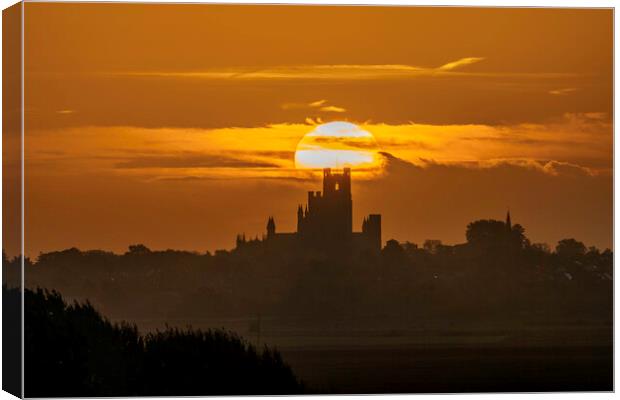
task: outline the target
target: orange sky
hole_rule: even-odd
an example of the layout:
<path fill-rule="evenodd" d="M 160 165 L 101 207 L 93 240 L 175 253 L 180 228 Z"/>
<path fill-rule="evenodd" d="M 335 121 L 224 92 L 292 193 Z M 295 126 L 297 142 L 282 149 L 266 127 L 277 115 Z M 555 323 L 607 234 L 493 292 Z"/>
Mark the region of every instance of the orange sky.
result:
<path fill-rule="evenodd" d="M 175 248 L 201 251 L 232 247 L 236 232 L 262 235 L 267 216 L 274 215 L 279 230 L 293 230 L 296 206 L 320 183 L 309 173 L 295 169 L 294 154 L 298 141 L 318 123 L 339 120 L 354 122 L 373 134 L 386 158 L 381 175 L 354 181 L 354 224 L 357 231 L 365 213 L 383 213 L 384 238 L 421 242 L 429 237 L 451 243 L 463 242 L 465 225 L 474 219 L 504 216 L 507 206 L 532 240 L 552 244 L 565 237 L 576 237 L 589 245 L 612 246 L 612 10 L 603 10 L 193 5 L 61 4 L 27 3 L 25 14 L 26 194 L 26 254 L 72 247 L 121 250 L 138 241 L 154 248 Z"/>

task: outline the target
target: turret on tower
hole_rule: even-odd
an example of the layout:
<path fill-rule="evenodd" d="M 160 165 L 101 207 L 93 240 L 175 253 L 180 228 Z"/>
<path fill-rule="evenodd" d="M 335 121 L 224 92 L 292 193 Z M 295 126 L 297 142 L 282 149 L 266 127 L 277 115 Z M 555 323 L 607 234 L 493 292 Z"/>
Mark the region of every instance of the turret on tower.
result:
<path fill-rule="evenodd" d="M 381 236 L 381 214 L 371 214 L 366 218 L 364 220 L 362 226 L 362 233 L 367 241 L 369 246 L 372 250 L 377 252 L 381 250 L 382 241 Z"/>
<path fill-rule="evenodd" d="M 273 217 L 269 217 L 267 225 L 267 238 L 271 238 L 275 236 L 276 231 L 276 227 L 275 222 Z"/>
<path fill-rule="evenodd" d="M 299 232 L 303 229 L 304 217 L 304 213 L 301 203 L 298 207 L 297 216 L 297 231 Z"/>

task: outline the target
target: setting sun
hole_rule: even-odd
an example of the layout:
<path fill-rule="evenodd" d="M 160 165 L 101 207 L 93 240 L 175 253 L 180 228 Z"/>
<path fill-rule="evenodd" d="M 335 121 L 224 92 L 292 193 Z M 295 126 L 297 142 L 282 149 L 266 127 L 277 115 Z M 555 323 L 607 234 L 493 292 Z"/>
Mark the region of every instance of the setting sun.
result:
<path fill-rule="evenodd" d="M 308 168 L 312 169 L 323 168 L 337 168 L 350 167 L 358 169 L 374 169 L 380 167 L 381 159 L 377 142 L 372 134 L 349 122 L 335 121 L 316 126 L 314 130 L 305 135 L 299 143 L 295 153 L 295 162 L 296 168 Z"/>

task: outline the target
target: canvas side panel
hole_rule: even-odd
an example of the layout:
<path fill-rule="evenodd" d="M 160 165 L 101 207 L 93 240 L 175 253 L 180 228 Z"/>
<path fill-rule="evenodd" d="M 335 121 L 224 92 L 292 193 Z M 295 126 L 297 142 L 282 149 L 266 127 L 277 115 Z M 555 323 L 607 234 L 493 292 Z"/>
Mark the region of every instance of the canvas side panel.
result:
<path fill-rule="evenodd" d="M 2 389 L 18 397 L 22 397 L 22 288 L 22 177 L 22 27 L 22 2 L 3 10 L 3 39 L 2 43 L 3 67 L 3 88 L 2 92 L 3 104 L 2 138 L 3 160 L 2 178 L 3 248 L 3 343 L 2 362 L 3 380 Z"/>

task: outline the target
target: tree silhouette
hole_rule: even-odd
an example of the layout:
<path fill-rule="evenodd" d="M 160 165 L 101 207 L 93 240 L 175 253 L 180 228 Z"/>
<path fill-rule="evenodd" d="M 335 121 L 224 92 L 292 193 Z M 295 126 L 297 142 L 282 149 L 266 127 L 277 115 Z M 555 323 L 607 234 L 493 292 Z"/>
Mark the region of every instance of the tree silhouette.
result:
<path fill-rule="evenodd" d="M 170 329 L 144 336 L 139 335 L 136 327 L 125 323 L 113 324 L 103 317 L 88 303 L 67 304 L 58 292 L 25 290 L 25 396 L 30 397 L 59 397 L 113 396 L 249 394 L 288 394 L 299 393 L 304 389 L 290 368 L 282 360 L 278 352 L 267 347 L 259 351 L 231 331 L 215 330 L 206 331 Z M 20 298 L 19 289 L 5 289 L 5 298 Z"/>
<path fill-rule="evenodd" d="M 142 244 L 135 244 L 137 245 L 132 245 L 128 246 L 129 253 L 132 254 L 145 254 L 150 253 L 150 249 L 144 245 Z"/>
<path fill-rule="evenodd" d="M 504 244 L 507 230 L 507 226 L 504 222 L 495 220 L 478 220 L 467 225 L 466 236 L 468 244 L 477 248 L 486 250 L 500 247 Z"/>
<path fill-rule="evenodd" d="M 583 243 L 571 238 L 567 239 L 560 240 L 556 246 L 556 252 L 559 257 L 566 259 L 574 259 L 583 256 L 586 252 L 586 247 Z"/>

